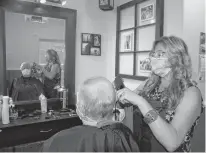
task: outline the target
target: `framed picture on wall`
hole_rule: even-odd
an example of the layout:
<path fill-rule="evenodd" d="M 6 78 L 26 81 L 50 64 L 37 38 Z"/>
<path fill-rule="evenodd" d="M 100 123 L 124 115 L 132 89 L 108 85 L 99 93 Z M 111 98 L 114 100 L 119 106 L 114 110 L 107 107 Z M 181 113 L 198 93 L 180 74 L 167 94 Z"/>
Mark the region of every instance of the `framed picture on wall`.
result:
<path fill-rule="evenodd" d="M 100 48 L 94 47 L 92 47 L 91 50 L 90 54 L 96 56 L 100 56 L 101 55 Z"/>
<path fill-rule="evenodd" d="M 200 35 L 200 53 L 201 55 L 205 55 L 205 33 L 201 32 Z"/>
<path fill-rule="evenodd" d="M 99 46 L 101 45 L 101 35 L 95 34 L 93 36 L 94 42 L 94 46 L 98 47 Z"/>
<path fill-rule="evenodd" d="M 200 35 L 200 43 L 199 58 L 199 81 L 204 82 L 205 80 L 205 73 L 206 69 L 205 60 L 206 56 L 205 51 L 205 33 L 201 32 Z"/>
<path fill-rule="evenodd" d="M 123 33 L 121 39 L 122 39 L 121 42 L 122 40 L 121 47 L 121 52 L 126 52 L 133 51 L 134 42 L 133 44 L 134 38 L 134 32 L 133 31 L 130 31 Z"/>
<path fill-rule="evenodd" d="M 149 57 L 149 53 L 139 53 L 137 57 L 137 75 L 140 76 L 149 76 L 149 75 L 151 72 L 151 65 Z"/>
<path fill-rule="evenodd" d="M 101 56 L 101 36 L 102 35 L 98 34 L 82 33 L 82 37 L 81 50 L 81 55 L 86 55 Z"/>
<path fill-rule="evenodd" d="M 107 5 L 109 4 L 108 0 L 100 0 L 99 2 L 100 4 L 98 5 L 104 5 L 102 6 Z"/>
<path fill-rule="evenodd" d="M 154 19 L 155 13 L 155 9 L 154 4 L 150 4 L 145 6 L 144 6 L 140 8 L 140 22 L 143 22 Z"/>
<path fill-rule="evenodd" d="M 148 58 L 143 58 L 139 60 L 139 64 L 140 68 L 139 67 L 140 71 L 140 72 L 144 73 L 147 72 L 145 73 L 151 72 L 151 68 L 150 59 Z"/>

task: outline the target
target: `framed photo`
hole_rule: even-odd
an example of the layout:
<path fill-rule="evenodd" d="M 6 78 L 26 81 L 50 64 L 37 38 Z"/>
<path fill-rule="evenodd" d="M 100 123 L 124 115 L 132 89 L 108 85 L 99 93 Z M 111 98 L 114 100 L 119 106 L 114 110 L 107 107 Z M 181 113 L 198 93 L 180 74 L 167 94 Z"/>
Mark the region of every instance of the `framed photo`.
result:
<path fill-rule="evenodd" d="M 82 34 L 82 42 L 92 42 L 93 41 L 92 34 L 91 34 L 86 33 Z"/>
<path fill-rule="evenodd" d="M 82 37 L 81 50 L 81 55 L 86 55 L 101 56 L 101 36 L 102 35 L 98 34 L 82 33 Z"/>
<path fill-rule="evenodd" d="M 93 35 L 94 42 L 94 46 L 100 46 L 101 44 L 101 35 L 100 35 L 94 34 L 96 35 Z"/>
<path fill-rule="evenodd" d="M 139 53 L 137 59 L 138 60 L 137 67 L 137 71 L 135 72 L 139 73 L 136 75 L 141 76 L 149 76 L 149 75 L 151 72 L 151 66 L 149 57 L 149 53 Z"/>
<path fill-rule="evenodd" d="M 82 50 L 81 54 L 84 55 L 90 55 L 91 44 L 89 43 L 82 43 Z"/>
<path fill-rule="evenodd" d="M 206 56 L 205 51 L 205 33 L 201 32 L 200 35 L 200 43 L 199 58 L 199 80 L 200 82 L 204 82 L 205 80 L 205 70 L 206 72 L 205 60 Z"/>
<path fill-rule="evenodd" d="M 154 19 L 155 13 L 155 8 L 154 4 L 150 4 L 141 8 L 140 9 L 140 22 L 142 22 Z"/>
<path fill-rule="evenodd" d="M 200 53 L 201 55 L 205 55 L 205 33 L 201 32 L 200 35 Z"/>
<path fill-rule="evenodd" d="M 108 0 L 99 0 L 99 5 L 104 6 L 109 4 Z"/>
<path fill-rule="evenodd" d="M 144 58 L 146 59 L 140 59 L 140 72 L 144 73 L 145 72 L 150 72 L 151 71 L 151 67 L 149 58 Z"/>
<path fill-rule="evenodd" d="M 94 48 L 91 48 L 91 50 L 90 54 L 96 56 L 101 56 L 100 48 L 94 47 L 96 48 L 92 47 Z"/>
<path fill-rule="evenodd" d="M 121 52 L 129 51 L 133 51 L 133 46 L 134 36 L 134 32 L 132 31 L 128 31 L 130 32 L 126 32 L 122 34 L 121 39 L 122 39 L 121 42 Z"/>

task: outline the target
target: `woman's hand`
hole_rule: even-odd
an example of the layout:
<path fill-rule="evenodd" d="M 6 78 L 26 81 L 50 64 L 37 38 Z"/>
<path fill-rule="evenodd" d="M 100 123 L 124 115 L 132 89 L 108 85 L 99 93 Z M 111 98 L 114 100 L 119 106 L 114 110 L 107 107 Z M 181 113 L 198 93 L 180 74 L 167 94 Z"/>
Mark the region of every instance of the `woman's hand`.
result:
<path fill-rule="evenodd" d="M 142 97 L 138 95 L 134 92 L 128 89 L 129 88 L 125 88 L 123 89 L 122 89 L 118 91 L 117 92 L 117 97 L 120 102 L 124 104 L 127 103 L 132 103 L 133 105 L 137 105 L 137 106 L 144 101 L 146 100 Z"/>

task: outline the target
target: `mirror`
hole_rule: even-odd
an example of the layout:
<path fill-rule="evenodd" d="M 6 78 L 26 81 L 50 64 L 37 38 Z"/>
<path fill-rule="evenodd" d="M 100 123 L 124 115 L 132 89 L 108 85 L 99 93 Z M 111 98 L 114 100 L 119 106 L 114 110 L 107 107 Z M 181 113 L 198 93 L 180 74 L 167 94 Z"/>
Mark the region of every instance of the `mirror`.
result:
<path fill-rule="evenodd" d="M 41 94 L 45 95 L 48 99 L 53 98 L 59 97 L 58 89 L 60 86 L 64 86 L 64 81 L 61 77 L 64 70 L 65 48 L 65 20 L 61 19 L 31 15 L 17 13 L 6 11 L 5 14 L 6 40 L 6 60 L 7 82 L 9 95 L 15 101 L 38 100 Z M 28 70 L 32 71 L 29 76 Z M 30 67 L 28 67 L 30 63 Z"/>
<path fill-rule="evenodd" d="M 15 101 L 22 103 L 22 101 L 33 101 L 35 102 L 39 100 L 39 95 L 43 94 L 50 101 L 53 99 L 60 99 L 64 96 L 67 100 L 67 104 L 73 106 L 76 100 L 75 93 L 75 47 L 76 25 L 76 10 L 40 4 L 31 2 L 7 0 L 0 2 L 0 71 L 1 75 L 0 78 L 0 93 L 4 95 L 10 95 L 13 99 Z"/>
<path fill-rule="evenodd" d="M 59 98 L 58 88 L 65 85 L 61 77 L 61 73 L 64 72 L 65 46 L 65 20 L 61 19 L 46 17 L 23 14 L 6 11 L 5 14 L 6 38 L 6 63 L 7 81 L 9 96 L 15 101 L 38 100 L 40 95 L 42 94 L 48 98 Z M 30 70 L 30 75 L 26 73 Z"/>

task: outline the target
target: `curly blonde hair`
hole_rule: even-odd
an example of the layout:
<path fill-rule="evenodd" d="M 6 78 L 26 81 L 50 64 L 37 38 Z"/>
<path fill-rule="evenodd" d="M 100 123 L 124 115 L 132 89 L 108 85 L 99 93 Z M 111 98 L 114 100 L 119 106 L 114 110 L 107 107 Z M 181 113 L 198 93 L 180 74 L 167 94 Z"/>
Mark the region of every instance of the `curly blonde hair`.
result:
<path fill-rule="evenodd" d="M 182 39 L 175 36 L 164 36 L 157 40 L 153 43 L 153 47 L 151 53 L 154 52 L 156 45 L 159 44 L 163 46 L 168 56 L 168 59 L 171 66 L 171 80 L 168 87 L 166 91 L 162 96 L 163 97 L 167 97 L 168 99 L 166 106 L 167 109 L 175 109 L 179 103 L 184 94 L 184 92 L 191 84 L 195 84 L 195 82 L 191 80 L 192 74 L 192 68 L 191 59 L 188 52 L 188 48 L 184 41 Z M 150 93 L 156 86 L 161 80 L 160 81 L 161 78 L 152 72 L 142 91 L 141 90 L 141 94 L 146 95 Z"/>

